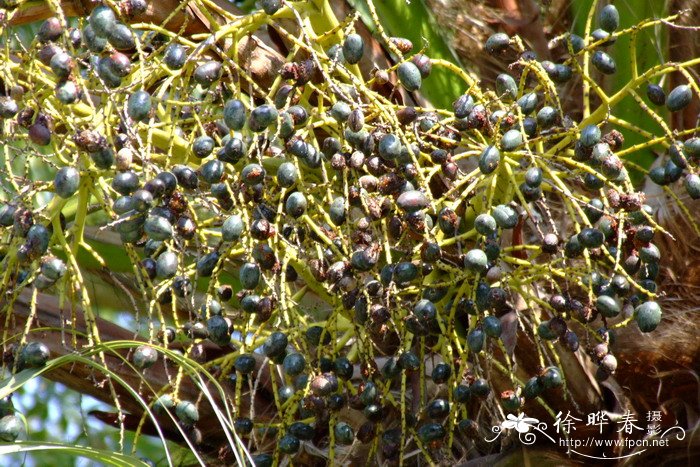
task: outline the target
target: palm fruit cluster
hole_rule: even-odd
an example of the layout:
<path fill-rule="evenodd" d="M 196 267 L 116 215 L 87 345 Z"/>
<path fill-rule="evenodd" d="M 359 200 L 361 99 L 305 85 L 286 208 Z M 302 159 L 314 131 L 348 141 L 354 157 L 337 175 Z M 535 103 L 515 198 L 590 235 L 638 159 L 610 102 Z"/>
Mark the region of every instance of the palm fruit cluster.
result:
<path fill-rule="evenodd" d="M 485 41 L 484 50 L 503 59 L 505 72 L 486 84 L 459 70 L 466 89 L 447 110 L 412 105 L 435 66 L 452 68 L 415 50 L 409 40 L 382 37 L 394 64 L 367 77 L 358 67 L 370 48 L 351 20 L 295 24 L 295 16 L 319 18 L 311 7 L 268 0 L 259 11 L 232 20 L 210 37 L 194 40 L 139 23 L 142 2 L 98 5 L 72 29 L 59 16 L 45 20 L 35 40 L 2 71 L 0 107 L 4 162 L 12 171 L 1 179 L 2 288 L 11 301 L 28 288 L 81 300 L 82 276 L 75 257 L 82 248 L 106 265 L 110 261 L 86 246 L 85 231 L 90 225 L 115 234 L 133 264 L 134 287 L 144 299 L 137 312 L 149 320 L 148 344 L 135 348 L 130 361 L 145 375 L 162 357 L 159 350 L 182 341 L 190 350 L 207 341 L 224 349 L 224 358 L 203 363 L 220 382 L 234 388 L 234 429 L 261 466 L 298 454 L 313 444 L 333 460 L 361 444 L 368 458 L 396 464 L 409 452 L 432 461 L 459 456 L 500 413 L 527 410 L 566 390 L 566 375 L 558 364 L 560 351 L 588 354 L 604 380 L 616 372 L 614 330 L 628 325 L 652 333 L 663 317 L 656 300 L 660 253 L 653 240 L 662 234 L 643 195 L 630 180 L 629 149 L 607 111 L 621 95 L 606 96 L 591 77 L 616 73 L 616 64 L 607 51 L 623 31 L 613 5 L 601 9 L 597 29 L 584 38 L 571 34 L 560 38 L 568 53 L 560 62 L 541 61 L 516 38 L 499 32 Z M 239 40 L 267 24 L 293 46 L 273 82 L 264 87 L 247 72 L 244 64 L 222 49 L 224 39 Z M 668 161 L 649 172 L 651 180 L 665 186 L 683 185 L 692 199 L 700 198 L 700 139 L 689 129 L 672 134 L 661 130 L 656 145 L 668 151 Z M 643 111 L 680 111 L 698 96 L 698 83 L 678 64 L 689 82 L 667 91 L 658 81 L 670 68 L 644 70 L 620 92 L 634 97 Z M 156 414 L 173 414 L 183 427 L 198 428 L 200 400 L 182 400 L 173 382 L 155 395 L 145 394 Z M 261 358 L 272 374 L 274 417 L 262 418 L 241 409 L 241 392 L 255 391 Z M 591 110 L 567 109 L 561 91 L 572 82 L 607 101 Z M 540 362 L 538 367 L 517 375 L 511 364 L 530 355 Z M 20 366 L 40 363 L 13 351 Z M 3 418 L 3 437 L 19 429 Z"/>

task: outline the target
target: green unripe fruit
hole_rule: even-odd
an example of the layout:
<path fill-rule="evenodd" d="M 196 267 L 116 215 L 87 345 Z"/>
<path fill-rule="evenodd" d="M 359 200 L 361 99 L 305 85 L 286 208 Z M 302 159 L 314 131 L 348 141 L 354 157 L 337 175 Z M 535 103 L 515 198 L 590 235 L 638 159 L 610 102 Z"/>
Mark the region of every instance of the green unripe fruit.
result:
<path fill-rule="evenodd" d="M 160 216 L 152 215 L 146 219 L 144 226 L 144 231 L 151 239 L 159 241 L 171 239 L 173 235 L 173 228 L 170 222 L 165 218 Z"/>
<path fill-rule="evenodd" d="M 689 105 L 692 99 L 692 91 L 689 85 L 679 85 L 670 92 L 666 101 L 666 105 L 668 109 L 672 112 L 678 111 L 683 109 Z"/>
<path fill-rule="evenodd" d="M 422 79 L 420 71 L 413 62 L 403 62 L 397 69 L 397 74 L 402 85 L 407 91 L 412 92 L 420 89 L 422 83 Z"/>
<path fill-rule="evenodd" d="M 135 48 L 136 44 L 133 32 L 129 26 L 122 23 L 116 22 L 107 32 L 107 38 L 110 44 L 117 50 L 130 50 Z"/>
<path fill-rule="evenodd" d="M 176 415 L 183 423 L 187 425 L 191 425 L 195 423 L 199 420 L 199 413 L 197 408 L 192 402 L 186 401 L 180 401 L 176 407 Z"/>
<path fill-rule="evenodd" d="M 523 144 L 523 135 L 520 130 L 512 129 L 506 132 L 501 139 L 501 148 L 505 151 L 513 151 L 519 146 Z"/>
<path fill-rule="evenodd" d="M 173 252 L 169 251 L 165 251 L 159 255 L 156 261 L 156 277 L 163 279 L 167 279 L 175 276 L 177 272 L 179 261 L 177 255 Z"/>
<path fill-rule="evenodd" d="M 520 108 L 523 115 L 528 115 L 534 111 L 538 104 L 538 98 L 537 93 L 531 92 L 524 95 L 519 99 L 518 99 L 517 103 Z"/>
<path fill-rule="evenodd" d="M 186 62 L 187 58 L 187 54 L 185 48 L 181 45 L 176 43 L 172 43 L 166 48 L 163 60 L 167 67 L 173 70 L 178 70 L 182 68 Z"/>
<path fill-rule="evenodd" d="M 650 102 L 658 106 L 665 105 L 666 101 L 666 95 L 662 87 L 651 83 L 647 85 L 646 93 L 648 98 Z"/>
<path fill-rule="evenodd" d="M 563 384 L 563 379 L 560 370 L 556 367 L 548 367 L 545 371 L 542 376 L 542 380 L 543 384 L 546 389 L 555 389 L 561 387 Z"/>
<path fill-rule="evenodd" d="M 423 425 L 417 430 L 417 434 L 422 443 L 427 444 L 434 442 L 443 438 L 447 435 L 447 431 L 445 429 L 441 424 L 437 423 L 428 423 Z"/>
<path fill-rule="evenodd" d="M 142 345 L 137 348 L 134 352 L 132 359 L 134 366 L 140 369 L 146 369 L 151 367 L 157 362 L 158 358 L 158 353 L 155 349 L 151 347 L 146 345 Z"/>
<path fill-rule="evenodd" d="M 277 331 L 269 336 L 266 340 L 263 345 L 263 353 L 269 358 L 274 358 L 284 354 L 286 350 L 288 343 L 288 339 L 285 333 Z"/>
<path fill-rule="evenodd" d="M 215 144 L 214 139 L 208 136 L 204 135 L 199 137 L 193 142 L 192 149 L 193 153 L 199 158 L 205 158 L 211 154 L 214 148 Z"/>
<path fill-rule="evenodd" d="M 613 5 L 607 5 L 600 11 L 599 18 L 599 26 L 607 32 L 611 33 L 615 31 L 619 26 L 620 19 L 618 9 Z"/>
<path fill-rule="evenodd" d="M 479 168 L 481 172 L 485 175 L 490 174 L 495 171 L 498 166 L 500 162 L 500 151 L 494 146 L 487 146 L 482 152 L 479 157 Z"/>
<path fill-rule="evenodd" d="M 303 355 L 299 353 L 289 353 L 284 359 L 283 364 L 283 368 L 286 374 L 290 376 L 296 376 L 302 373 L 306 367 L 306 361 Z"/>
<path fill-rule="evenodd" d="M 487 52 L 492 55 L 496 55 L 500 54 L 505 51 L 509 47 L 510 39 L 508 35 L 504 33 L 497 33 L 490 36 L 485 43 L 484 48 Z"/>
<path fill-rule="evenodd" d="M 261 276 L 261 272 L 259 266 L 254 263 L 244 263 L 239 270 L 239 277 L 241 285 L 244 289 L 252 290 L 256 288 L 259 282 Z"/>
<path fill-rule="evenodd" d="M 338 444 L 345 445 L 351 445 L 355 437 L 354 432 L 351 426 L 344 422 L 338 422 L 334 428 L 335 439 Z"/>
<path fill-rule="evenodd" d="M 73 196 L 77 192 L 80 185 L 80 175 L 78 170 L 72 167 L 62 167 L 56 174 L 54 180 L 54 190 L 57 195 L 63 199 L 67 199 Z"/>
<path fill-rule="evenodd" d="M 485 342 L 486 335 L 481 328 L 478 327 L 469 332 L 467 336 L 467 344 L 470 350 L 475 353 L 479 353 L 483 349 Z"/>
<path fill-rule="evenodd" d="M 688 174 L 685 179 L 684 185 L 687 193 L 691 198 L 696 200 L 700 198 L 700 177 L 696 174 Z"/>
<path fill-rule="evenodd" d="M 261 132 L 265 130 L 276 122 L 279 114 L 276 108 L 272 105 L 264 104 L 252 110 L 248 122 L 249 128 L 254 132 Z"/>
<path fill-rule="evenodd" d="M 465 267 L 469 270 L 475 273 L 485 274 L 488 266 L 488 259 L 484 251 L 477 249 L 473 249 L 465 254 L 464 261 Z"/>
<path fill-rule="evenodd" d="M 350 64 L 354 64 L 358 63 L 361 59 L 364 53 L 364 42 L 361 36 L 353 33 L 348 35 L 345 39 L 343 43 L 342 49 L 343 55 L 346 61 Z"/>
<path fill-rule="evenodd" d="M 594 52 L 591 60 L 593 64 L 597 70 L 604 74 L 614 74 L 616 71 L 616 66 L 615 62 L 611 56 L 604 52 L 599 50 Z"/>
<path fill-rule="evenodd" d="M 238 240 L 242 234 L 244 227 L 243 221 L 240 215 L 234 215 L 229 217 L 228 217 L 222 226 L 222 239 L 227 242 L 234 241 Z"/>
<path fill-rule="evenodd" d="M 518 90 L 518 86 L 513 77 L 504 73 L 497 76 L 495 84 L 496 86 L 496 91 L 498 95 L 503 97 L 505 100 L 510 101 L 514 100 L 516 98 Z"/>
<path fill-rule="evenodd" d="M 307 201 L 305 196 L 300 192 L 295 192 L 290 194 L 285 203 L 285 211 L 291 216 L 295 218 L 302 216 L 305 212 L 307 208 Z"/>
<path fill-rule="evenodd" d="M 518 215 L 512 207 L 505 205 L 497 205 L 493 210 L 492 214 L 497 223 L 500 228 L 505 229 L 512 229 L 517 225 L 518 221 Z"/>
<path fill-rule="evenodd" d="M 20 436 L 23 430 L 23 425 L 21 419 L 15 415 L 11 414 L 0 418 L 0 441 L 7 443 L 14 443 Z"/>
<path fill-rule="evenodd" d="M 600 128 L 594 125 L 589 125 L 582 129 L 579 141 L 580 141 L 583 146 L 588 147 L 592 147 L 596 145 L 600 140 L 602 135 Z"/>
<path fill-rule="evenodd" d="M 476 231 L 480 234 L 485 236 L 489 236 L 497 232 L 498 226 L 494 217 L 488 214 L 481 214 L 475 218 L 474 224 Z"/>
<path fill-rule="evenodd" d="M 341 196 L 337 196 L 332 202 L 329 210 L 329 216 L 334 225 L 339 226 L 344 224 L 346 219 L 345 202 L 345 198 Z"/>
<path fill-rule="evenodd" d="M 151 109 L 151 97 L 149 93 L 140 89 L 134 93 L 129 97 L 127 105 L 127 113 L 134 121 L 144 121 L 148 116 Z"/>
<path fill-rule="evenodd" d="M 19 366 L 22 368 L 38 368 L 44 366 L 50 357 L 50 350 L 43 342 L 32 341 L 22 347 L 19 352 Z"/>
<path fill-rule="evenodd" d="M 194 81 L 204 88 L 207 88 L 220 79 L 222 71 L 221 70 L 222 68 L 220 63 L 216 61 L 208 61 L 198 66 L 193 73 L 193 77 Z"/>
<path fill-rule="evenodd" d="M 227 101 L 224 107 L 223 118 L 224 116 L 224 122 L 229 129 L 236 131 L 240 131 L 245 126 L 246 120 L 246 109 L 244 103 L 237 99 L 232 99 Z"/>
<path fill-rule="evenodd" d="M 482 325 L 484 331 L 487 336 L 494 338 L 500 338 L 502 331 L 502 327 L 500 319 L 492 315 L 483 318 Z"/>
<path fill-rule="evenodd" d="M 106 37 L 109 30 L 111 30 L 116 24 L 116 17 L 112 9 L 103 5 L 97 5 L 92 11 L 89 18 L 89 24 L 94 32 L 97 36 Z"/>
<path fill-rule="evenodd" d="M 635 308 L 634 317 L 641 332 L 645 333 L 654 331 L 657 327 L 661 320 L 662 311 L 659 305 L 656 302 L 650 301 L 640 305 Z"/>
<path fill-rule="evenodd" d="M 618 316 L 621 310 L 619 305 L 616 300 L 612 297 L 606 295 L 602 295 L 597 298 L 596 303 L 596 309 L 604 316 L 610 318 Z"/>
<path fill-rule="evenodd" d="M 539 377 L 531 377 L 527 382 L 523 390 L 522 395 L 526 400 L 533 399 L 540 396 L 545 389 L 543 383 Z"/>

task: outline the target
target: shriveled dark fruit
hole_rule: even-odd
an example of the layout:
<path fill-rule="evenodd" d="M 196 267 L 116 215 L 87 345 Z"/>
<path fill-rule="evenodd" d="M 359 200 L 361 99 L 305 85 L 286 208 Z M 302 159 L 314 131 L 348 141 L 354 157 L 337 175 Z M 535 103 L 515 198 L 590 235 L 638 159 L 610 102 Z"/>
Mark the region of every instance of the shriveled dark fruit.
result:
<path fill-rule="evenodd" d="M 47 345 L 42 342 L 32 341 L 26 344 L 19 349 L 18 363 L 21 368 L 38 368 L 44 366 L 50 357 L 50 351 Z"/>
<path fill-rule="evenodd" d="M 634 313 L 634 317 L 641 332 L 647 333 L 655 330 L 661 321 L 662 311 L 660 307 L 656 302 L 648 301 L 636 307 Z"/>
<path fill-rule="evenodd" d="M 347 35 L 343 43 L 342 49 L 343 55 L 346 61 L 351 64 L 355 64 L 360 61 L 364 53 L 364 42 L 361 36 L 354 33 Z"/>
<path fill-rule="evenodd" d="M 420 71 L 413 62 L 402 62 L 397 69 L 397 74 L 402 85 L 407 91 L 412 92 L 420 89 L 422 83 L 422 79 Z"/>
<path fill-rule="evenodd" d="M 174 70 L 178 70 L 182 68 L 186 62 L 187 58 L 187 54 L 186 49 L 182 45 L 175 43 L 171 43 L 165 50 L 163 61 L 169 68 Z"/>
<path fill-rule="evenodd" d="M 199 420 L 199 412 L 197 408 L 193 403 L 189 401 L 184 400 L 177 403 L 176 408 L 176 416 L 186 425 L 191 425 L 195 423 Z"/>
<path fill-rule="evenodd" d="M 498 55 L 506 51 L 509 47 L 510 39 L 508 35 L 504 33 L 496 33 L 489 37 L 484 45 L 486 52 L 492 55 Z"/>
<path fill-rule="evenodd" d="M 77 169 L 70 167 L 64 167 L 59 169 L 54 178 L 54 190 L 56 194 L 62 198 L 67 199 L 73 196 L 77 192 L 80 185 L 80 174 Z"/>
<path fill-rule="evenodd" d="M 145 345 L 143 345 L 136 348 L 132 357 L 132 361 L 135 366 L 140 369 L 146 369 L 151 367 L 157 362 L 158 358 L 158 352 L 152 347 Z"/>
<path fill-rule="evenodd" d="M 221 62 L 216 61 L 208 61 L 196 67 L 193 75 L 193 79 L 204 88 L 208 88 L 215 82 L 221 78 L 222 70 Z"/>
<path fill-rule="evenodd" d="M 676 87 L 668 94 L 666 101 L 666 106 L 671 112 L 675 112 L 683 109 L 689 105 L 692 99 L 692 91 L 690 86 L 684 84 Z"/>
<path fill-rule="evenodd" d="M 660 106 L 665 105 L 666 101 L 666 94 L 661 86 L 651 83 L 647 85 L 646 93 L 649 101 L 655 105 Z"/>

